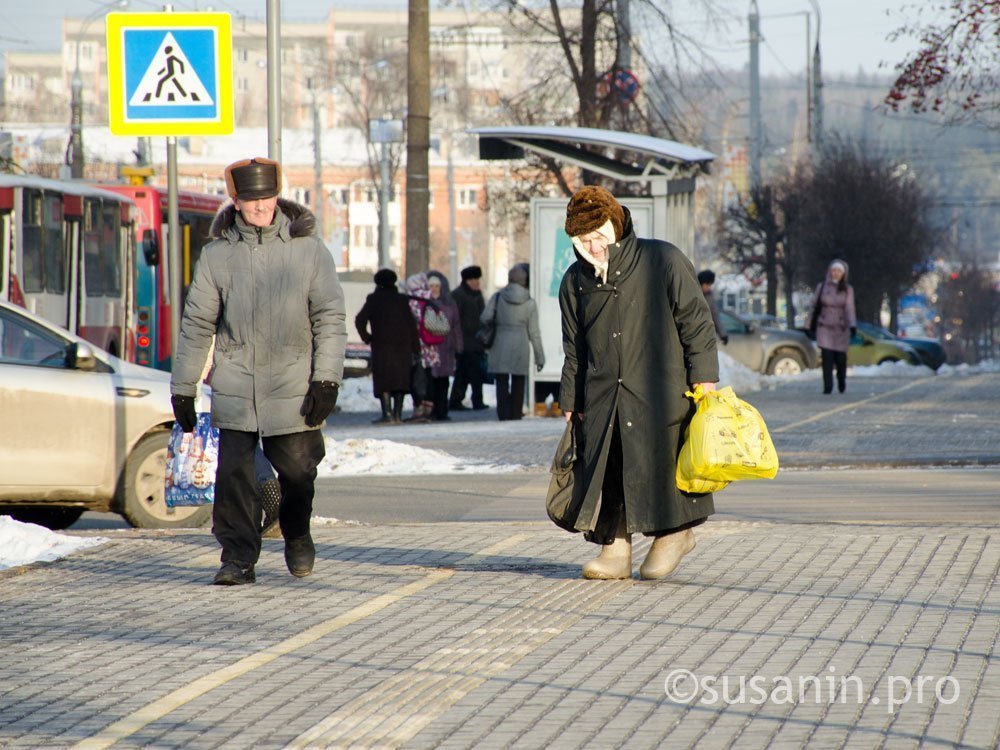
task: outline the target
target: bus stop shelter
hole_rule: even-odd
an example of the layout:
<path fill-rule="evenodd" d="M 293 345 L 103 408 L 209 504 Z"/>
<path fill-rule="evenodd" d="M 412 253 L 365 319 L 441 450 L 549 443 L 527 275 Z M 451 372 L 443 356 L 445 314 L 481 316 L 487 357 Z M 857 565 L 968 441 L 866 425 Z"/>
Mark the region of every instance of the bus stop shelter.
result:
<path fill-rule="evenodd" d="M 694 246 L 694 225 L 693 216 L 695 181 L 697 174 L 706 172 L 715 155 L 705 150 L 678 142 L 640 134 L 591 128 L 551 126 L 500 126 L 473 129 L 468 132 L 478 136 L 480 158 L 490 160 L 524 158 L 529 152 L 554 159 L 559 163 L 571 165 L 621 181 L 648 185 L 649 195 L 653 202 L 652 236 L 672 242 L 690 256 Z M 628 155 L 627 159 L 609 156 L 616 151 Z"/>

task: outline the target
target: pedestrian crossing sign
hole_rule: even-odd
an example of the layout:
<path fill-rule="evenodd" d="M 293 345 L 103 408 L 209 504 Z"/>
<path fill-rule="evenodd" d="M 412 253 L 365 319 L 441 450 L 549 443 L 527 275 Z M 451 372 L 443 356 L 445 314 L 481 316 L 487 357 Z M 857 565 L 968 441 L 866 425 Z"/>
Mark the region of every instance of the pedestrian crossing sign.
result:
<path fill-rule="evenodd" d="M 224 135 L 234 132 L 231 23 L 229 14 L 213 12 L 165 13 L 112 13 L 107 16 L 109 119 L 111 132 L 116 135 L 153 136 Z"/>

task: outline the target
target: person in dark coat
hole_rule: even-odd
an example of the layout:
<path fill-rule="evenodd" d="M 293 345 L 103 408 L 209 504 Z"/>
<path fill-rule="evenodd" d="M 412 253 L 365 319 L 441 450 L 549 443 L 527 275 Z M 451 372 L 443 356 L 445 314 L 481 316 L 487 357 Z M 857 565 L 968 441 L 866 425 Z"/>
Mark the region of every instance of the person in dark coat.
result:
<path fill-rule="evenodd" d="M 430 418 L 435 421 L 448 421 L 449 395 L 448 391 L 450 378 L 455 372 L 458 355 L 463 351 L 463 339 L 459 310 L 452 296 L 447 278 L 440 272 L 432 270 L 427 272 L 428 287 L 431 293 L 431 299 L 446 316 L 450 325 L 449 332 L 443 341 L 433 345 L 437 352 L 437 361 L 431 365 L 431 398 L 433 403 Z"/>
<path fill-rule="evenodd" d="M 698 273 L 697 277 L 706 300 L 708 302 L 717 336 L 720 342 L 724 345 L 728 344 L 728 335 L 726 330 L 722 324 L 718 312 L 717 302 L 714 298 L 713 287 L 717 275 L 711 269 L 704 269 Z"/>
<path fill-rule="evenodd" d="M 475 336 L 481 325 L 480 319 L 485 307 L 485 302 L 480 288 L 482 273 L 480 266 L 472 265 L 461 270 L 461 284 L 451 293 L 459 312 L 463 342 L 463 351 L 458 354 L 455 374 L 448 407 L 452 410 L 464 410 L 463 400 L 467 388 L 471 388 L 471 403 L 474 410 L 488 409 L 483 400 L 483 377 L 486 367 L 485 349 Z"/>
<path fill-rule="evenodd" d="M 851 339 L 856 332 L 856 316 L 853 287 L 847 282 L 848 264 L 842 260 L 833 260 L 829 265 L 824 281 L 816 287 L 813 300 L 810 328 L 815 334 L 815 340 L 821 351 L 824 394 L 831 394 L 833 387 L 833 372 L 836 368 L 838 391 L 844 393 L 846 386 L 847 354 Z"/>
<path fill-rule="evenodd" d="M 399 293 L 396 283 L 398 276 L 390 269 L 381 269 L 374 275 L 375 291 L 369 295 L 355 320 L 355 326 L 362 340 L 371 346 L 373 389 L 375 397 L 379 399 L 382 415 L 374 423 L 380 425 L 401 423 L 404 398 L 411 389 L 411 368 L 414 357 L 420 354 L 419 339 L 416 324 L 410 311 L 407 297 Z"/>
<path fill-rule="evenodd" d="M 564 275 L 559 291 L 565 356 L 560 391 L 567 419 L 580 420 L 585 495 L 575 527 L 590 541 L 602 545 L 601 554 L 583 567 L 584 578 L 631 578 L 631 535 L 636 531 L 655 538 L 639 572 L 644 579 L 661 578 L 671 573 L 695 544 L 692 529 L 715 511 L 711 494 L 693 495 L 681 492 L 675 482 L 676 465 L 686 427 L 696 408 L 684 393 L 700 383 L 706 391 L 715 390 L 719 366 L 713 320 L 689 259 L 676 247 L 663 241 L 636 238 L 629 213 L 604 187 L 586 186 L 573 195 L 567 207 L 565 229 L 572 239 L 577 258 Z"/>

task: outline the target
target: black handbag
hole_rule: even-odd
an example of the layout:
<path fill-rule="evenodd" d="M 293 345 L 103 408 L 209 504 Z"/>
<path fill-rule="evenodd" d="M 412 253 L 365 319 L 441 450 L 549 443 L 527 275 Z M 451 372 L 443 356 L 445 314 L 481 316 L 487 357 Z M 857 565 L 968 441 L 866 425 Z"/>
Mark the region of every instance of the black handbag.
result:
<path fill-rule="evenodd" d="M 477 341 L 486 349 L 491 348 L 495 339 L 497 313 L 500 301 L 499 293 L 494 295 L 494 310 L 490 320 L 482 324 L 475 334 Z"/>
<path fill-rule="evenodd" d="M 546 509 L 549 517 L 558 527 L 573 533 L 579 532 L 575 525 L 582 507 L 585 493 L 583 477 L 583 464 L 579 434 L 581 426 L 578 420 L 574 418 L 569 421 L 559 443 L 550 469 L 551 477 L 546 499 Z"/>

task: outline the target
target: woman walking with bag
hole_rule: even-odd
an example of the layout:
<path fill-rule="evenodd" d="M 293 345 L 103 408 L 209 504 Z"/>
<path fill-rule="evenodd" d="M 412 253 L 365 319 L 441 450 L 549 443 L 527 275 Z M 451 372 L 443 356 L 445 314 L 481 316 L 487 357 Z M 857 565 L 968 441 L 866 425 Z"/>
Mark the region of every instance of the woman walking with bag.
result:
<path fill-rule="evenodd" d="M 636 238 L 629 213 L 604 187 L 586 186 L 575 193 L 567 206 L 565 230 L 572 239 L 578 260 L 566 271 L 559 290 L 565 357 L 559 396 L 568 420 L 577 420 L 581 428 L 583 499 L 573 525 L 589 541 L 603 546 L 600 554 L 583 567 L 584 578 L 608 579 L 629 578 L 632 573 L 632 532 L 655 537 L 639 572 L 643 579 L 658 579 L 670 574 L 695 545 L 693 529 L 715 511 L 711 494 L 687 494 L 677 488 L 675 474 L 685 428 L 696 408 L 685 392 L 699 385 L 710 392 L 718 379 L 716 337 L 711 313 L 689 260 L 677 247 L 661 241 Z"/>
<path fill-rule="evenodd" d="M 818 285 L 813 298 L 811 320 L 809 328 L 821 350 L 824 394 L 833 393 L 833 372 L 836 368 L 838 391 L 844 393 L 846 386 L 847 354 L 851 338 L 856 332 L 856 317 L 853 287 L 847 282 L 848 268 L 846 261 L 836 259 L 829 264 L 824 282 Z"/>
<path fill-rule="evenodd" d="M 528 271 L 525 264 L 517 264 L 508 273 L 508 285 L 492 297 L 481 316 L 481 322 L 485 324 L 495 319 L 494 340 L 488 352 L 488 370 L 496 376 L 497 414 L 500 421 L 521 419 L 526 377 L 529 371 L 529 344 L 534 353 L 536 369 L 541 371 L 545 361 L 538 319 L 537 307 L 528 290 Z"/>

